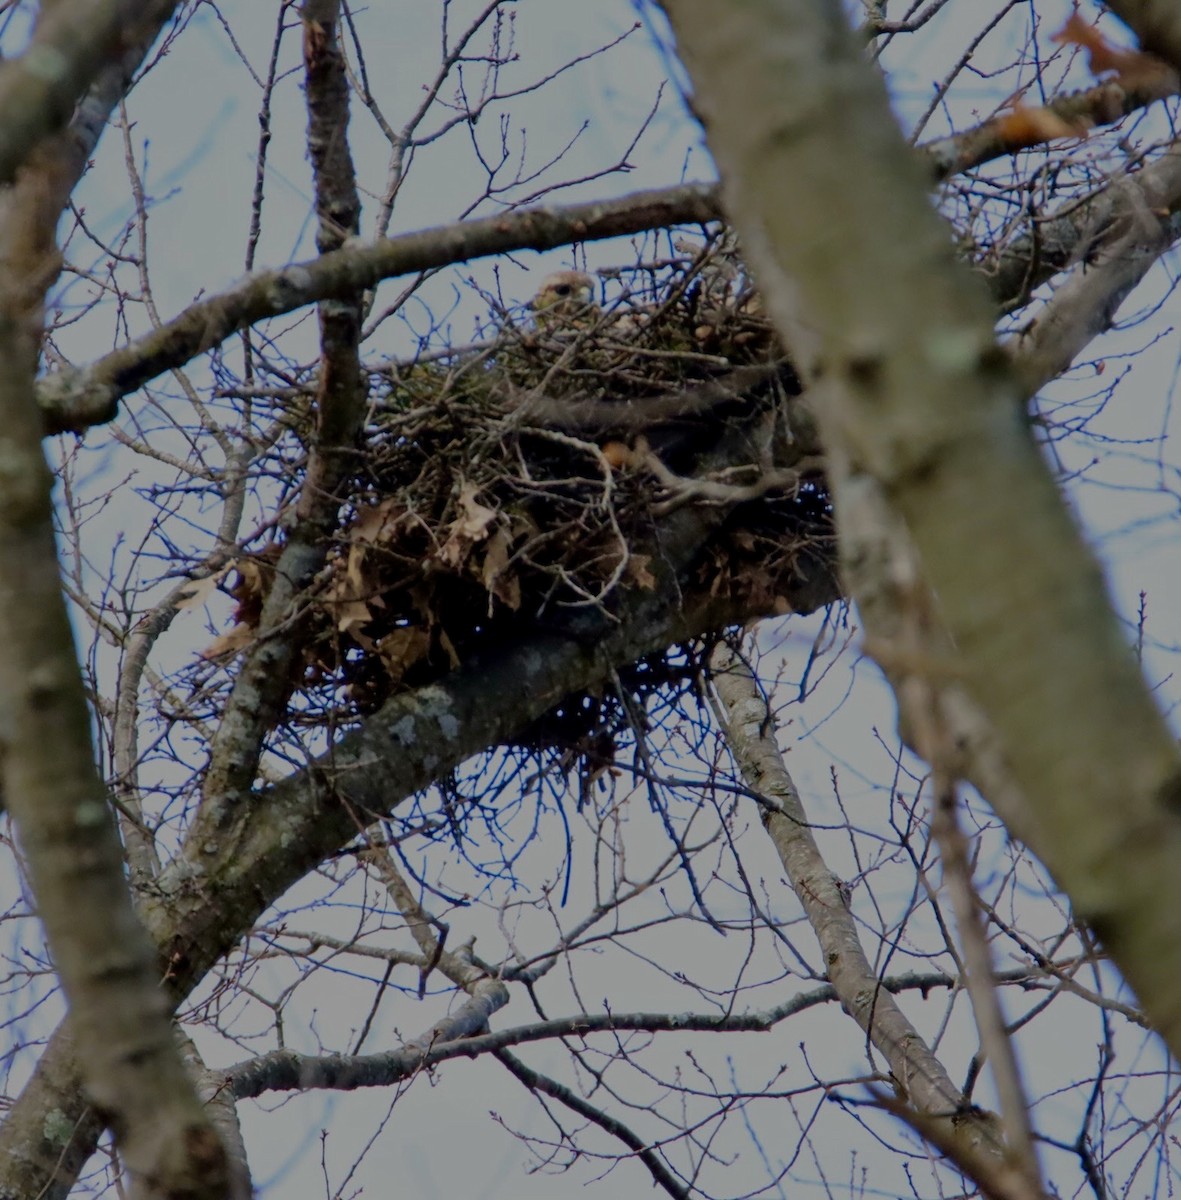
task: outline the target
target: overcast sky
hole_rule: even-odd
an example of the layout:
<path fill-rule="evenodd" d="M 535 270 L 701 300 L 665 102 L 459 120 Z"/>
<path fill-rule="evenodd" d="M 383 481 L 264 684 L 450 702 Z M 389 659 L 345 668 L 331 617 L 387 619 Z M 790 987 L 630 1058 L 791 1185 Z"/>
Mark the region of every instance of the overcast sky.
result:
<path fill-rule="evenodd" d="M 264 1194 L 304 1200 L 340 1186 L 345 1163 L 373 1135 L 377 1145 L 343 1194 L 484 1200 L 574 1200 L 604 1164 L 583 1164 L 564 1175 L 528 1175 L 521 1146 L 499 1125 L 545 1135 L 547 1123 L 536 1103 L 495 1064 L 458 1062 L 415 1084 L 384 1125 L 393 1096 L 384 1092 L 300 1095 L 281 1105 L 241 1106 L 257 1183 Z M 258 90 L 211 9 L 206 6 L 130 100 L 133 146 L 152 206 L 148 227 L 156 304 L 165 319 L 241 276 L 258 146 Z M 1090 396 L 1116 372 L 1135 370 L 1119 401 L 1095 417 L 1089 432 L 1106 443 L 1102 462 L 1070 492 L 1107 564 L 1122 615 L 1134 623 L 1141 593 L 1148 597 L 1147 669 L 1167 707 L 1177 698 L 1176 651 L 1181 642 L 1181 561 L 1176 536 L 1177 462 L 1163 435 L 1174 427 L 1178 348 L 1172 257 L 1125 307 L 1130 327 L 1104 341 L 1102 370 L 1082 366 L 1057 395 Z M 665 84 L 668 50 L 641 28 L 608 53 L 591 59 L 508 107 L 507 146 L 537 168 L 574 140 L 570 151 L 542 181 L 589 176 L 620 159 L 646 114 L 656 106 L 648 130 L 627 158 L 630 170 L 558 190 L 546 202 L 563 203 L 708 177 L 712 169 L 674 86 Z M 840 824 L 833 791 L 869 824 L 880 818 L 892 787 L 915 788 L 897 764 L 892 703 L 853 639 L 805 705 L 788 709 L 789 763 L 818 823 Z M 282 86 L 269 153 L 266 220 L 256 263 L 265 268 L 311 256 L 314 232 L 297 35 L 283 49 L 291 71 Z M 510 301 L 524 301 L 543 270 L 585 261 L 565 250 L 458 268 L 429 282 L 403 322 L 386 322 L 368 350 L 393 357 L 411 352 L 431 313 L 448 312 L 451 339 L 469 340 L 488 312 L 469 279 Z M 624 34 L 649 13 L 624 0 L 523 0 L 514 6 L 519 63 L 505 70 L 502 87 L 525 86 Z M 373 93 L 395 127 L 417 104 L 437 62 L 439 3 L 422 0 L 388 0 L 357 11 Z M 395 209 L 390 234 L 443 223 L 464 214 L 482 186 L 469 139 L 460 131 L 423 150 Z M 730 1039 L 736 1074 L 791 1064 L 793 1080 L 806 1076 L 799 1045 L 806 1032 L 818 1075 L 861 1071 L 865 1052 L 852 1023 L 834 1010 L 759 1039 Z M 346 1049 L 373 991 L 341 973 L 323 972 L 285 1011 L 287 1044 L 299 1049 Z M 896 105 L 912 117 L 923 110 L 947 56 L 963 53 L 964 32 L 945 20 L 888 59 Z M 122 140 L 111 129 L 79 194 L 89 227 L 102 239 L 116 242 L 131 214 Z M 684 1007 L 683 994 L 622 955 L 605 951 L 591 1006 L 609 998 L 614 1009 Z M 768 673 L 784 675 L 785 699 L 805 668 L 821 620 L 792 618 L 760 630 Z M 369 236 L 386 176 L 389 148 L 356 102 L 350 134 L 365 201 L 363 236 Z M 228 0 L 220 8 L 246 58 L 262 74 L 274 34 L 275 4 Z M 393 997 L 364 1049 L 388 1048 L 426 1028 L 450 1002 L 445 993 L 421 1005 Z M 758 1184 L 782 1162 L 773 1124 L 753 1129 L 724 1187 L 734 1195 Z M 1074 1076 L 1072 1055 L 1091 1052 L 1094 1030 L 1066 1023 L 1041 1034 L 1040 1080 Z M 934 113 L 928 135 L 992 109 L 1006 93 L 1003 81 L 982 78 L 957 89 L 951 109 Z M 743 948 L 698 924 L 659 937 L 683 939 L 686 962 L 717 956 L 719 978 L 733 978 L 729 959 Z M 112 314 L 81 320 L 67 339 L 79 361 L 103 353 L 124 335 Z M 1024 5 L 986 46 L 997 63 L 1024 42 L 1028 8 L 1054 29 L 1067 4 Z M 833 1139 L 814 1168 L 801 1164 L 790 1187 L 764 1193 L 800 1196 L 821 1170 L 851 1182 L 848 1144 Z M 960 1007 L 949 1020 L 943 1051 L 958 1079 L 974 1046 Z M 628 1163 L 597 1188 L 622 1200 L 651 1194 L 645 1171 Z M 639 801 L 629 821 L 637 858 L 659 853 L 661 829 Z M 747 831 L 751 875 L 773 886 L 780 872 L 755 823 Z M 834 835 L 824 844 L 835 869 L 851 879 L 860 868 L 852 840 Z M 585 264 L 595 268 L 631 262 L 629 245 L 587 247 Z M 911 1013 L 928 1031 L 941 1027 L 946 999 L 935 997 Z M 116 504 L 95 534 L 113 543 L 133 518 Z M 497 112 L 484 116 L 474 134 L 488 155 L 500 144 Z M 469 926 L 492 951 L 499 933 L 490 913 L 471 913 Z M 558 1074 L 565 1054 L 556 1046 L 531 1049 L 530 1064 Z M 94 481 L 119 477 L 123 460 L 107 451 L 96 455 Z M 245 1051 L 223 1042 L 206 1044 L 212 1066 L 237 1061 Z M 1096 442 L 1063 448 L 1064 467 L 1082 469 Z M 60 298 L 65 307 L 85 303 L 85 282 L 66 280 Z M 590 900 L 587 873 L 572 883 L 571 913 Z M 265 991 L 284 977 L 282 963 L 254 980 Z M 974 32 L 987 5 L 960 5 Z M 450 7 L 454 28 L 478 5 L 458 2 Z M 904 905 L 914 878 L 902 874 L 893 900 Z M 173 650 L 206 637 L 195 621 Z M 346 928 L 352 914 L 343 900 L 329 920 Z M 795 919 L 794 901 L 782 891 L 780 918 Z M 792 1119 L 784 1115 L 782 1146 L 794 1146 Z M 1044 1127 L 1056 1122 L 1052 1101 L 1037 1113 Z M 381 290 L 386 304 L 398 291 L 392 282 Z M 1076 1114 L 1064 1108 L 1063 1137 Z M 76 237 L 70 253 L 89 253 Z"/>

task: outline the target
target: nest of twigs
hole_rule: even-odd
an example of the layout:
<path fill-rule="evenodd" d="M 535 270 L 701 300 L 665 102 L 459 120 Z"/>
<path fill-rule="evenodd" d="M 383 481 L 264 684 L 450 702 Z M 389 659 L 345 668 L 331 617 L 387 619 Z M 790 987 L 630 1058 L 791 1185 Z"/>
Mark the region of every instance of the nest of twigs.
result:
<path fill-rule="evenodd" d="M 530 630 L 586 628 L 588 613 L 608 620 L 630 593 L 655 587 L 652 558 L 662 523 L 678 505 L 727 503 L 725 520 L 683 574 L 683 586 L 714 596 L 741 591 L 752 611 L 780 611 L 799 548 L 828 538 L 829 512 L 823 477 L 817 472 L 775 485 L 774 472 L 800 458 L 783 417 L 799 385 L 741 272 L 729 267 L 722 277 L 703 257 L 665 272 L 648 297 L 505 320 L 493 337 L 476 348 L 389 366 L 377 378 L 372 412 L 349 491 L 347 517 L 304 625 L 304 676 L 295 686 L 309 693 L 328 687 L 358 713 L 371 712 L 397 691 L 427 683 Z M 571 697 L 530 740 L 568 746 L 602 742 L 605 727 L 625 714 L 600 697 Z M 256 624 L 268 583 L 267 555 L 239 564 L 239 622 Z M 681 652 L 635 666 L 627 682 L 639 695 L 669 684 L 669 664 L 691 662 Z M 750 429 L 751 460 L 714 471 L 709 462 L 725 431 Z"/>

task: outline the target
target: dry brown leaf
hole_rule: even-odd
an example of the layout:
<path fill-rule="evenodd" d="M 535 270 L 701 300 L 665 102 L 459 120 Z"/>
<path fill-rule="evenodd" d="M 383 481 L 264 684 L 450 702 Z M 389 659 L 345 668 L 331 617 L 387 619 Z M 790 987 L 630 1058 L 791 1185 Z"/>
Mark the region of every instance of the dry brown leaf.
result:
<path fill-rule="evenodd" d="M 496 577 L 505 570 L 509 559 L 510 533 L 504 526 L 499 526 L 489 539 L 483 562 L 482 577 L 486 586 L 490 586 Z"/>
<path fill-rule="evenodd" d="M 650 555 L 632 554 L 629 559 L 626 570 L 626 575 L 629 580 L 644 590 L 654 590 L 658 582 L 647 566 L 652 560 Z"/>
<path fill-rule="evenodd" d="M 236 594 L 245 595 L 251 595 L 262 592 L 264 581 L 263 569 L 260 563 L 253 558 L 242 558 L 234 561 L 234 567 L 239 575 L 239 582 L 235 590 Z"/>
<path fill-rule="evenodd" d="M 457 669 L 460 665 L 460 658 L 451 640 L 446 631 L 439 627 L 437 631 L 438 640 L 441 647 L 449 658 L 451 669 Z"/>
<path fill-rule="evenodd" d="M 372 640 L 359 631 L 372 620 L 372 613 L 367 603 L 357 598 L 338 602 L 332 606 L 336 617 L 336 626 L 339 633 L 346 634 L 359 645 L 371 651 L 374 647 Z"/>
<path fill-rule="evenodd" d="M 237 602 L 235 617 L 239 621 L 254 625 L 258 623 L 269 586 L 271 574 L 255 557 L 245 557 L 235 560 L 232 565 L 238 576 L 236 583 L 228 590 Z"/>
<path fill-rule="evenodd" d="M 995 128 L 998 135 L 1009 148 L 1016 149 L 1040 145 L 1055 139 L 1085 137 L 1092 123 L 1082 118 L 1070 121 L 1046 107 L 1033 107 L 1015 104 L 1010 112 L 998 117 Z"/>
<path fill-rule="evenodd" d="M 483 583 L 490 593 L 514 612 L 519 608 L 521 597 L 520 582 L 516 575 L 507 573 L 512 538 L 508 529 L 500 525 L 489 539 L 483 563 L 482 574 Z"/>
<path fill-rule="evenodd" d="M 178 611 L 194 608 L 202 605 L 207 602 L 231 568 L 227 566 L 215 573 L 200 579 L 193 580 L 186 584 L 174 602 Z"/>
<path fill-rule="evenodd" d="M 616 470 L 634 465 L 637 456 L 624 442 L 613 440 L 605 443 L 602 447 L 602 454 L 610 466 Z"/>
<path fill-rule="evenodd" d="M 521 586 L 519 578 L 514 574 L 502 574 L 496 578 L 492 587 L 492 594 L 512 611 L 518 611 L 521 601 Z"/>
<path fill-rule="evenodd" d="M 238 622 L 229 630 L 217 638 L 201 652 L 200 657 L 206 660 L 214 660 L 235 655 L 251 643 L 254 636 L 254 629 L 247 622 Z"/>
<path fill-rule="evenodd" d="M 405 514 L 405 506 L 392 496 L 378 504 L 361 509 L 347 531 L 350 545 L 346 563 L 346 574 L 355 595 L 363 595 L 371 591 L 365 570 L 369 557 L 369 547 L 387 543 L 392 540 L 397 524 Z"/>
<path fill-rule="evenodd" d="M 459 516 L 450 524 L 448 538 L 437 554 L 440 561 L 454 568 L 461 566 L 468 558 L 474 546 L 488 536 L 490 526 L 497 518 L 497 511 L 479 503 L 476 498 L 480 488 L 469 482 L 464 482 L 457 501 Z"/>
<path fill-rule="evenodd" d="M 1109 42 L 1096 26 L 1088 23 L 1076 10 L 1069 18 L 1061 30 L 1050 39 L 1055 42 L 1077 46 L 1086 52 L 1089 70 L 1097 77 L 1114 72 L 1123 85 L 1136 87 L 1172 69 L 1155 55 L 1138 49 L 1118 47 Z"/>
<path fill-rule="evenodd" d="M 397 627 L 379 641 L 377 649 L 392 683 L 398 684 L 406 672 L 429 654 L 431 641 L 429 633 L 420 626 Z"/>
<path fill-rule="evenodd" d="M 364 564 L 367 553 L 366 547 L 361 544 L 354 543 L 349 550 L 346 566 L 345 577 L 354 594 L 360 594 L 367 590 L 365 580 Z"/>
<path fill-rule="evenodd" d="M 373 640 L 361 632 L 362 628 L 373 620 L 373 608 L 385 608 L 381 597 L 373 593 L 372 589 L 362 586 L 362 581 L 354 578 L 351 571 L 335 579 L 323 595 L 322 606 L 332 614 L 337 631 L 348 636 L 359 645 L 370 652 L 376 648 Z"/>
<path fill-rule="evenodd" d="M 387 540 L 397 522 L 404 514 L 405 508 L 396 498 L 390 497 L 378 504 L 360 509 L 348 530 L 350 540 L 375 543 Z"/>

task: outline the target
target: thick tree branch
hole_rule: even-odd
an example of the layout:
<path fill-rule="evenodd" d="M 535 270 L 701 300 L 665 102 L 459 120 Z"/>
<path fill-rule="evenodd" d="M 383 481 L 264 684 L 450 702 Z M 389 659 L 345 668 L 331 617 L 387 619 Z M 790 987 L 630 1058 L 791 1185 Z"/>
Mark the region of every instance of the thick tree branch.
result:
<path fill-rule="evenodd" d="M 85 91 L 112 59 L 122 59 L 124 48 L 135 45 L 139 33 L 146 27 L 160 28 L 176 8 L 176 0 L 98 0 L 88 3 L 59 3 L 41 14 L 30 46 L 21 57 L 6 62 L 0 70 L 0 111 L 5 115 L 0 127 L 0 184 L 10 182 L 33 149 L 66 125 Z"/>
<path fill-rule="evenodd" d="M 645 1012 L 577 1014 L 446 1041 L 435 1038 L 424 1050 L 421 1038 L 398 1049 L 366 1055 L 303 1055 L 289 1051 L 276 1051 L 226 1068 L 221 1076 L 237 1099 L 247 1099 L 270 1092 L 314 1088 L 345 1090 L 396 1084 L 416 1072 L 456 1058 L 472 1058 L 511 1047 L 571 1037 L 582 1039 L 598 1033 L 615 1034 L 628 1031 L 677 1034 L 696 1032 L 719 1033 L 759 1033 L 772 1031 L 791 1017 L 818 1006 L 846 1002 L 835 987 L 826 985 L 798 993 L 772 1009 L 730 1014 Z M 962 979 L 941 972 L 892 975 L 873 980 L 878 995 L 962 987 Z M 998 974 L 998 979 L 1028 987 L 1056 987 L 1058 979 L 1039 980 L 1037 975 L 1020 968 Z"/>
<path fill-rule="evenodd" d="M 937 689 L 940 717 L 958 754 L 954 768 L 980 792 L 1013 835 L 1031 845 L 1046 837 L 1037 827 L 1037 814 L 1026 802 L 995 730 L 966 691 L 958 674 L 947 668 L 952 646 L 938 618 L 938 607 L 925 580 L 914 543 L 895 509 L 890 505 L 879 482 L 863 470 L 855 470 L 843 453 L 828 455 L 828 470 L 836 501 L 842 577 L 856 601 L 865 632 L 866 649 L 878 663 L 894 691 L 899 706 L 899 730 L 905 744 L 920 754 L 916 730 L 924 719 L 930 689 Z"/>
<path fill-rule="evenodd" d="M 633 194 L 618 200 L 570 206 L 562 209 L 538 208 L 440 227 L 364 245 L 350 245 L 307 262 L 251 275 L 224 293 L 189 306 L 178 318 L 83 368 L 67 368 L 44 377 L 38 390 L 48 433 L 80 430 L 113 419 L 120 399 L 167 369 L 181 365 L 258 322 L 321 301 L 347 298 L 388 278 L 506 252 L 526 249 L 543 250 L 576 242 L 593 241 L 682 224 L 705 224 L 720 218 L 716 185 L 698 184 Z"/>
<path fill-rule="evenodd" d="M 1090 88 L 1054 98 L 1030 114 L 1012 110 L 1004 111 L 975 127 L 928 142 L 919 148 L 929 166 L 933 179 L 938 182 L 1027 148 L 1061 138 L 1081 138 L 1093 127 L 1113 124 L 1157 101 L 1176 95 L 1181 86 L 1177 73 L 1163 70 L 1138 79 L 1106 81 Z"/>
<path fill-rule="evenodd" d="M 606 680 L 621 666 L 672 644 L 759 615 L 725 597 L 692 596 L 680 574 L 725 516 L 725 507 L 702 509 L 687 506 L 664 520 L 651 560 L 655 589 L 631 591 L 613 620 L 592 617 L 575 635 L 537 633 L 444 677 L 436 684 L 394 698 L 305 769 L 269 789 L 230 795 L 224 804 L 204 804 L 187 837 L 182 855 L 162 872 L 155 893 L 142 898 L 142 913 L 165 962 L 168 993 L 177 1001 L 241 938 L 262 911 L 321 861 L 357 835 L 357 817 L 375 820 L 475 753 L 508 740 L 568 694 Z M 19 1120 L 0 1126 L 0 1187 L 33 1194 L 46 1187 L 46 1200 L 61 1200 L 72 1183 L 72 1172 L 55 1161 L 63 1146 L 41 1135 L 30 1147 L 14 1143 L 18 1132 L 46 1129 L 46 1113 L 58 1112 L 79 1127 L 67 1143 L 69 1168 L 79 1168 L 102 1128 L 85 1117 L 67 1037 L 58 1036 L 42 1056 L 37 1073 L 13 1109 Z M 796 611 L 809 612 L 838 598 L 837 582 L 821 549 L 800 556 L 787 596 Z M 748 434 L 738 425 L 722 443 L 713 464 L 746 461 Z"/>
<path fill-rule="evenodd" d="M 226 1150 L 228 1183 L 225 1200 L 252 1200 L 254 1193 L 248 1156 L 234 1096 L 224 1085 L 222 1073 L 209 1070 L 192 1040 L 179 1030 L 177 1034 L 183 1058 L 192 1076 L 197 1082 L 198 1094 Z"/>
<path fill-rule="evenodd" d="M 1181 763 L 1172 737 L 1152 703 L 1110 607 L 1098 568 L 1080 539 L 1019 416 L 1019 388 L 994 344 L 990 306 L 954 263 L 944 226 L 930 208 L 924 181 L 891 117 L 884 87 L 867 65 L 838 5 L 778 2 L 727 9 L 724 21 L 706 0 L 669 0 L 666 6 L 697 87 L 696 97 L 727 187 L 727 204 L 773 316 L 793 313 L 797 287 L 822 336 L 827 370 L 841 385 L 814 405 L 826 445 L 843 447 L 881 481 L 913 533 L 957 651 L 947 668 L 959 673 L 1001 737 L 1014 774 L 1044 833 L 1031 846 L 1095 928 L 1174 1052 L 1181 1052 L 1181 883 Z"/>
<path fill-rule="evenodd" d="M 842 1003 L 888 1063 L 897 1094 L 987 1155 L 1002 1156 L 1005 1150 L 989 1118 L 970 1107 L 944 1067 L 889 993 L 883 991 L 862 946 L 851 910 L 838 881 L 827 866 L 809 826 L 807 815 L 778 745 L 774 718 L 748 665 L 730 649 L 719 646 L 711 659 L 711 676 L 729 746 L 745 780 L 763 804 L 762 821 L 820 945 L 828 977 Z"/>
<path fill-rule="evenodd" d="M 168 1001 L 159 987 L 156 954 L 134 912 L 123 872 L 122 848 L 94 758 L 87 703 L 58 570 L 51 498 L 52 478 L 44 458 L 33 387 L 40 305 L 25 306 L 32 291 L 7 225 L 0 232 L 0 462 L 0 643 L 0 692 L 3 696 L 4 792 L 26 854 L 36 904 L 71 1011 L 74 1036 L 91 1102 L 111 1124 L 140 1195 L 221 1199 L 226 1183 L 225 1154 L 197 1096 L 173 1040 Z M 79 1096 L 73 1120 L 83 1120 L 85 1110 Z"/>
<path fill-rule="evenodd" d="M 168 1005 L 158 986 L 157 957 L 135 916 L 123 874 L 122 850 L 94 759 L 87 704 L 58 573 L 50 496 L 52 481 L 44 460 L 33 383 L 43 323 L 43 297 L 61 269 L 55 227 L 110 108 L 173 5 L 59 3 L 44 8 L 29 52 L 0 70 L 0 92 L 6 115 L 0 135 L 0 179 L 11 180 L 0 205 L 0 345 L 5 503 L 0 521 L 0 615 L 5 651 L 0 664 L 4 696 L 4 791 L 28 857 L 36 902 L 72 1014 L 71 1026 L 95 1108 L 111 1123 L 139 1196 L 222 1196 L 226 1180 L 225 1156 L 173 1041 Z M 120 41 L 127 48 L 101 74 L 68 130 L 58 128 Z M 26 1128 L 35 1155 L 52 1137 L 43 1121 L 39 1136 Z"/>
<path fill-rule="evenodd" d="M 326 560 L 342 500 L 341 487 L 355 469 L 356 445 L 366 410 L 367 390 L 360 367 L 359 346 L 362 317 L 361 290 L 319 304 L 321 362 L 308 463 L 259 623 L 258 636 L 244 656 L 214 736 L 203 786 L 204 802 L 218 807 L 253 784 L 265 737 L 286 704 L 293 663 L 299 652 L 299 639 L 290 632 L 306 600 L 305 591 Z M 313 170 L 318 224 L 317 243 L 322 255 L 336 250 L 359 231 L 360 203 L 347 139 L 349 87 L 337 39 L 338 0 L 310 0 L 303 9 L 304 49 L 309 118 L 308 141 Z"/>
<path fill-rule="evenodd" d="M 1157 160 L 1128 176 L 1117 186 L 1104 185 L 1084 201 L 1066 201 L 1057 212 L 1035 221 L 1028 233 L 1001 247 L 998 253 L 979 260 L 976 266 L 1001 313 L 1015 312 L 1029 303 L 1034 291 L 1058 273 L 1072 268 L 1086 269 L 1093 248 L 1111 231 L 1129 204 L 1142 205 L 1167 224 L 1166 238 L 1171 242 L 1181 236 L 1181 182 L 1177 168 L 1175 146 Z M 1140 199 L 1130 198 L 1128 189 L 1139 191 Z"/>
<path fill-rule="evenodd" d="M 1181 220 L 1170 213 L 1181 195 L 1181 150 L 1175 144 L 1152 168 L 1111 186 L 1112 213 L 1106 227 L 1087 248 L 1086 260 L 1078 262 L 1037 316 L 1009 345 L 1019 375 L 1031 395 L 1062 373 L 1094 338 L 1110 329 L 1120 305 L 1181 234 Z"/>
<path fill-rule="evenodd" d="M 710 1032 L 715 1033 L 768 1032 L 799 1012 L 841 999 L 835 988 L 826 986 L 805 991 L 768 1010 L 723 1015 L 709 1014 L 646 1012 L 581 1014 L 446 1040 L 420 1038 L 397 1050 L 366 1055 L 309 1056 L 287 1051 L 276 1051 L 227 1068 L 224 1078 L 239 1100 L 271 1092 L 311 1088 L 342 1090 L 392 1085 L 421 1070 L 455 1058 L 471 1058 L 512 1047 L 570 1037 L 581 1039 L 599 1033 L 641 1032 L 664 1033 Z"/>
<path fill-rule="evenodd" d="M 119 400 L 168 369 L 183 365 L 255 323 L 327 299 L 342 297 L 400 275 L 519 249 L 547 249 L 577 241 L 599 240 L 677 224 L 704 224 L 723 218 L 717 185 L 695 184 L 638 193 L 616 200 L 558 208 L 534 209 L 422 231 L 365 245 L 351 245 L 308 262 L 251 275 L 223 293 L 194 304 L 170 322 L 84 367 L 65 367 L 45 376 L 37 386 L 47 434 L 77 431 L 115 419 Z M 1037 287 L 1078 260 L 1097 235 L 1111 222 L 1114 203 L 1106 186 L 1087 200 L 1070 202 L 1059 217 L 1044 221 L 1029 235 L 977 265 L 1002 313 L 1022 307 Z M 1135 185 L 1158 190 L 1171 170 L 1152 164 L 1130 177 Z M 1162 194 L 1162 203 L 1173 213 L 1181 202 L 1174 186 Z"/>

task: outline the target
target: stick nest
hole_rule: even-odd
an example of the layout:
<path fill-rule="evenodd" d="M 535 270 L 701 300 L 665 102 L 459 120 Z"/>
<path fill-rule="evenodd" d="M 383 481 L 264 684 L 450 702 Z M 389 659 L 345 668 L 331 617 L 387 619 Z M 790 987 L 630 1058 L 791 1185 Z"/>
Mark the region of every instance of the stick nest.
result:
<path fill-rule="evenodd" d="M 515 324 L 505 313 L 493 337 L 475 347 L 375 371 L 371 413 L 349 482 L 343 520 L 312 605 L 302 614 L 303 663 L 293 689 L 364 715 L 401 690 L 425 684 L 540 627 L 560 632 L 608 626 L 626 595 L 656 587 L 660 526 L 679 507 L 709 505 L 720 516 L 706 544 L 677 576 L 682 592 L 739 599 L 748 613 L 787 611 L 805 547 L 813 565 L 830 542 L 830 510 L 824 481 L 794 425 L 792 400 L 800 386 L 740 268 L 716 252 L 650 271 L 644 297 L 628 292 L 610 306 L 557 304 Z M 527 736 L 535 744 L 604 747 L 626 713 L 600 697 L 572 696 Z M 280 549 L 278 545 L 237 563 L 238 631 L 255 629 Z M 694 670 L 691 657 L 675 649 L 632 667 L 625 681 L 634 701 Z M 750 443 L 741 461 L 714 462 L 720 441 L 736 431 Z M 294 429 L 311 440 L 311 416 Z"/>

